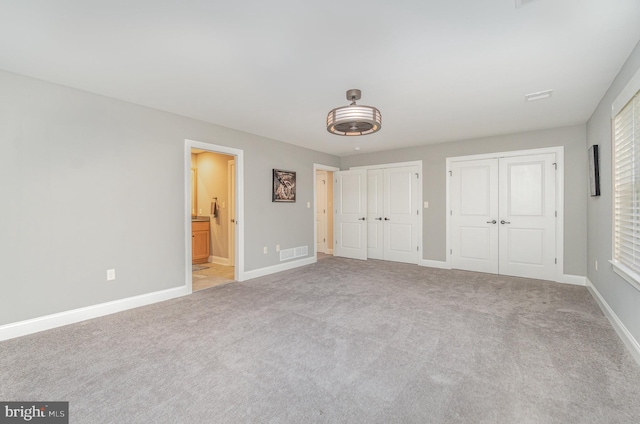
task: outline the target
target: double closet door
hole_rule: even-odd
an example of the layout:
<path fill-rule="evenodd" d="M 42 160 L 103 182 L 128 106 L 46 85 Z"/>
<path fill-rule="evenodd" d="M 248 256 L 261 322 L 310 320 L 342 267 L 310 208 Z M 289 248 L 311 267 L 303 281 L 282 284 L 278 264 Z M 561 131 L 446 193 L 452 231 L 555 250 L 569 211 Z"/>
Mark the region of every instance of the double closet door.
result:
<path fill-rule="evenodd" d="M 335 246 L 334 255 L 358 259 L 380 259 L 417 264 L 418 256 L 418 226 L 419 212 L 418 197 L 419 177 L 417 165 L 401 167 L 369 170 L 361 169 L 335 172 L 334 201 L 335 211 L 334 232 Z"/>
<path fill-rule="evenodd" d="M 450 180 L 450 256 L 453 268 L 474 271 L 551 280 L 555 279 L 556 271 L 556 166 L 556 156 L 552 153 L 452 162 Z"/>

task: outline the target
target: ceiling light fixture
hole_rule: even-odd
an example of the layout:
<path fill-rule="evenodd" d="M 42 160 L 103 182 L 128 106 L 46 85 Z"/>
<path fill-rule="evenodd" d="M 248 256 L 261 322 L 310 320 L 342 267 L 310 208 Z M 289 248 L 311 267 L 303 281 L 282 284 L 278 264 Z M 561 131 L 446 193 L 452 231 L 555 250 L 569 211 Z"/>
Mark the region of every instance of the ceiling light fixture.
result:
<path fill-rule="evenodd" d="M 543 91 L 527 94 L 525 96 L 525 100 L 528 102 L 545 99 L 551 97 L 554 90 L 550 89 L 548 90 Z"/>
<path fill-rule="evenodd" d="M 333 134 L 347 136 L 355 136 L 371 134 L 381 130 L 381 113 L 376 107 L 368 106 L 356 105 L 356 100 L 361 99 L 361 90 L 357 89 L 351 89 L 346 92 L 346 98 L 351 101 L 351 105 L 336 108 L 330 111 L 327 117 L 327 131 Z"/>

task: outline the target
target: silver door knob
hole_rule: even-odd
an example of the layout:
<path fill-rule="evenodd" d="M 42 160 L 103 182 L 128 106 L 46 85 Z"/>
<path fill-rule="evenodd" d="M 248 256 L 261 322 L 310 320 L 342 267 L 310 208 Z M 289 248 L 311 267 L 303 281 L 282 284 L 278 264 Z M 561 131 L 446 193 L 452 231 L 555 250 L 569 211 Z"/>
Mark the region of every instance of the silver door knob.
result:
<path fill-rule="evenodd" d="M 385 221 L 389 221 L 391 219 L 386 217 L 384 219 Z"/>
<path fill-rule="evenodd" d="M 382 220 L 382 217 L 378 217 L 376 218 L 374 219 L 376 220 Z"/>
<path fill-rule="evenodd" d="M 360 218 L 358 219 L 364 221 L 367 219 L 364 217 Z"/>
<path fill-rule="evenodd" d="M 500 223 L 503 224 L 510 224 L 510 222 L 503 220 L 501 220 Z"/>
<path fill-rule="evenodd" d="M 487 223 L 494 224 L 498 223 L 497 222 L 495 219 L 491 221 L 487 221 Z"/>

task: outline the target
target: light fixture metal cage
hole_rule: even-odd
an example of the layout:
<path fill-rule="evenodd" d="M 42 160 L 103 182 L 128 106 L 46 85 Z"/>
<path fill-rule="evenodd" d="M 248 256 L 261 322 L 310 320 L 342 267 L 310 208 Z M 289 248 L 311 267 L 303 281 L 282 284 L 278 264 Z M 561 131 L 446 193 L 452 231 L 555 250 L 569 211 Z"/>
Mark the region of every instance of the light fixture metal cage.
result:
<path fill-rule="evenodd" d="M 327 117 L 327 131 L 333 134 L 345 136 L 356 136 L 372 134 L 380 130 L 382 125 L 381 112 L 376 108 L 371 106 L 357 105 L 355 101 L 361 99 L 361 91 L 357 89 L 351 89 L 346 92 L 347 99 L 352 101 L 351 105 L 336 108 L 330 111 Z"/>

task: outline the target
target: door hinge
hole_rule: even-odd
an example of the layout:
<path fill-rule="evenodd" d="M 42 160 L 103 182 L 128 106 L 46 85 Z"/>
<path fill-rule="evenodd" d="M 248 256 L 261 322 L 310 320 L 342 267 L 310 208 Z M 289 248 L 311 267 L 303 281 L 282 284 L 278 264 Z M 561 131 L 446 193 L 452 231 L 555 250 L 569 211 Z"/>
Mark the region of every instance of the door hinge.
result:
<path fill-rule="evenodd" d="M 323 209 L 323 213 L 326 213 L 326 209 Z"/>
<path fill-rule="evenodd" d="M 419 179 L 419 173 L 415 173 L 417 179 Z"/>
<path fill-rule="evenodd" d="M 555 216 L 557 219 L 558 214 L 556 210 L 555 212 Z"/>
<path fill-rule="evenodd" d="M 557 264 L 557 258 L 555 258 L 555 264 Z"/>
<path fill-rule="evenodd" d="M 450 169 L 449 174 L 451 176 L 452 176 L 452 172 Z"/>
<path fill-rule="evenodd" d="M 450 249 L 450 254 L 452 254 L 452 249 Z"/>
<path fill-rule="evenodd" d="M 325 184 L 326 186 L 326 181 L 324 180 L 322 180 L 324 186 Z"/>
<path fill-rule="evenodd" d="M 557 163 L 553 163 L 555 170 L 559 169 L 557 167 Z"/>
<path fill-rule="evenodd" d="M 416 250 L 419 251 L 419 246 L 418 247 L 417 245 Z"/>
<path fill-rule="evenodd" d="M 418 211 L 417 209 L 416 214 L 419 215 L 419 210 Z"/>
<path fill-rule="evenodd" d="M 335 243 L 337 246 L 338 241 L 336 239 Z"/>
<path fill-rule="evenodd" d="M 450 216 L 452 216 L 452 210 L 450 210 Z"/>
<path fill-rule="evenodd" d="M 327 239 L 323 238 L 323 242 L 326 242 L 326 240 Z"/>

